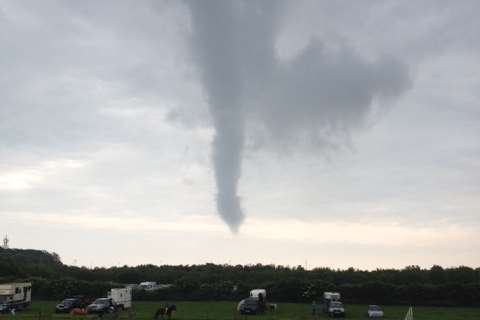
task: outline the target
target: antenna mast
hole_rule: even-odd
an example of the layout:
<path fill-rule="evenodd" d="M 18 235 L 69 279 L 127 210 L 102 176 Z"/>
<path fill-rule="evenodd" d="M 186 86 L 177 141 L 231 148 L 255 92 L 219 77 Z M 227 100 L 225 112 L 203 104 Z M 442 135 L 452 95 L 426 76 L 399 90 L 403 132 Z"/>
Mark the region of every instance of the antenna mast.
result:
<path fill-rule="evenodd" d="M 3 249 L 9 249 L 9 240 L 6 234 L 5 237 L 3 240 Z"/>

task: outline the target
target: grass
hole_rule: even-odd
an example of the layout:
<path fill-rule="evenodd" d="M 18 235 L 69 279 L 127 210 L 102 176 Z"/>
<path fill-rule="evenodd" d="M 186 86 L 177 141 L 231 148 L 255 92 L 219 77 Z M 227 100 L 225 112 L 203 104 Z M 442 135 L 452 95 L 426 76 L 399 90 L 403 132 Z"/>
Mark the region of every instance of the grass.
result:
<path fill-rule="evenodd" d="M 273 314 L 268 314 L 260 316 L 240 316 L 235 313 L 236 303 L 232 302 L 175 302 L 178 311 L 172 318 L 176 320 L 268 320 L 308 320 L 312 319 L 309 314 L 310 308 L 309 304 L 299 304 L 279 303 L 277 311 Z M 68 320 L 72 319 L 83 320 L 98 320 L 97 316 L 92 315 L 86 316 L 72 316 L 68 314 L 53 314 L 56 301 L 35 301 L 29 309 L 18 313 L 14 316 L 8 315 L 1 315 L 0 319 L 9 320 Z M 432 307 L 414 307 L 414 320 L 480 320 L 480 308 L 454 308 Z M 152 320 L 157 307 L 164 306 L 164 302 L 134 302 L 132 310 L 119 313 L 117 318 L 111 315 L 104 316 L 103 320 L 111 320 L 115 319 L 121 320 L 138 319 Z M 385 313 L 385 320 L 402 320 L 409 307 L 403 306 L 387 306 L 383 308 Z M 357 320 L 366 319 L 366 306 L 360 305 L 346 305 L 347 319 Z M 328 319 L 326 315 L 320 313 L 318 319 Z"/>

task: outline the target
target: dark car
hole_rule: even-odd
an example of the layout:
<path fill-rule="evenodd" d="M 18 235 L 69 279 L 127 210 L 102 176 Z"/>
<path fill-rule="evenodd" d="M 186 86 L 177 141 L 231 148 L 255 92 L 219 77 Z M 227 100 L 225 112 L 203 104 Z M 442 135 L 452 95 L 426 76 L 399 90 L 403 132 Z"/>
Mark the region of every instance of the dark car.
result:
<path fill-rule="evenodd" d="M 7 302 L 6 301 L 2 301 L 2 297 L 0 297 L 0 314 L 9 312 L 9 306 Z"/>
<path fill-rule="evenodd" d="M 87 309 L 88 313 L 109 313 L 115 311 L 115 309 L 111 299 L 107 298 L 98 298 L 91 304 L 87 306 Z"/>
<path fill-rule="evenodd" d="M 69 313 L 72 309 L 77 308 L 81 308 L 85 306 L 83 305 L 82 304 L 82 300 L 77 298 L 67 298 L 69 299 L 64 299 L 61 303 L 57 304 L 55 309 L 56 313 Z"/>
<path fill-rule="evenodd" d="M 259 301 L 257 298 L 249 298 L 242 300 L 239 304 L 238 309 L 239 313 L 245 315 L 249 314 L 250 315 L 254 315 L 261 312 Z"/>

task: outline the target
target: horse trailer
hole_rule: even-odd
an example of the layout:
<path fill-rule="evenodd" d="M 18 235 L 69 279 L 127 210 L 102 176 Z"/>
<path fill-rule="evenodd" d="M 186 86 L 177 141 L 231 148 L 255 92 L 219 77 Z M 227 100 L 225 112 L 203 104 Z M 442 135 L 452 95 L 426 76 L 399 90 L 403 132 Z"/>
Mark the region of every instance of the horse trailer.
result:
<path fill-rule="evenodd" d="M 107 293 L 107 298 L 111 299 L 113 305 L 117 308 L 123 309 L 127 309 L 131 308 L 132 302 L 132 298 L 131 289 L 129 288 L 113 288 Z"/>

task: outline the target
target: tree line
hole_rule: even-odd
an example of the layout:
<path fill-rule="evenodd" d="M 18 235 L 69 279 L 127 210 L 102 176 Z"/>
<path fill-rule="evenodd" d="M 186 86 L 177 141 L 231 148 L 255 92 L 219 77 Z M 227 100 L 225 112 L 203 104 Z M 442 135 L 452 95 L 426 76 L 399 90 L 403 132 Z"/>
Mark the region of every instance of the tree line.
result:
<path fill-rule="evenodd" d="M 251 288 L 267 288 L 269 300 L 281 302 L 308 302 L 314 300 L 320 301 L 323 291 L 337 291 L 341 293 L 345 303 L 434 305 L 453 306 L 480 306 L 480 269 L 463 266 L 452 268 L 432 267 L 427 269 L 416 266 L 408 266 L 402 269 L 379 269 L 370 271 L 351 268 L 345 269 L 317 268 L 306 271 L 302 266 L 256 265 L 221 265 L 209 263 L 200 265 L 146 265 L 103 268 L 102 267 L 90 268 L 64 265 L 57 254 L 39 250 L 0 249 L 0 282 L 24 280 L 32 281 L 34 298 L 57 299 L 79 294 L 94 297 L 104 296 L 109 288 L 146 281 L 154 281 L 165 284 L 171 284 L 170 287 L 151 292 L 134 289 L 134 300 L 228 300 L 237 301 L 247 296 Z"/>

